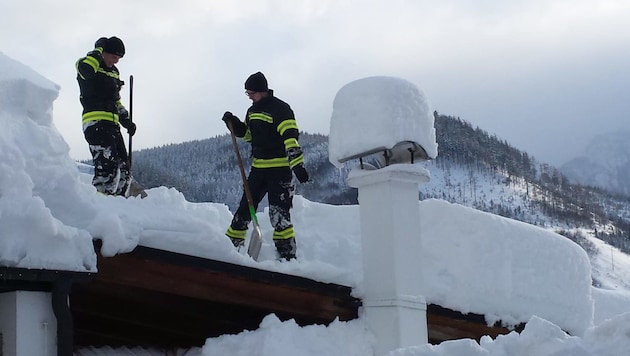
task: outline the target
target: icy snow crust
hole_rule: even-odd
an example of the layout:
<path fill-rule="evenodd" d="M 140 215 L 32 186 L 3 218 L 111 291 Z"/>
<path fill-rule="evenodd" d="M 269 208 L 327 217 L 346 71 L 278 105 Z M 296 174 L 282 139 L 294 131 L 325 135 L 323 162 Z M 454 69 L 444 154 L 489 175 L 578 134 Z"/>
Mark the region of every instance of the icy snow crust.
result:
<path fill-rule="evenodd" d="M 298 238 L 298 260 L 282 263 L 276 261 L 267 212 L 258 213 L 265 239 L 259 264 L 236 252 L 224 234 L 232 215 L 223 203 L 188 203 L 180 192 L 162 187 L 149 189 L 147 199 L 100 196 L 90 184 L 90 176 L 80 172 L 69 156 L 67 146 L 52 122 L 52 103 L 57 96 L 58 87 L 19 63 L 0 53 L 0 127 L 0 250 L 0 266 L 91 271 L 97 270 L 91 239 L 103 239 L 102 253 L 108 256 L 133 250 L 137 244 L 352 286 L 357 297 L 362 293 L 361 253 L 358 206 L 333 206 L 311 202 L 299 196 L 295 198 L 293 214 Z M 585 253 L 576 245 L 557 235 L 536 227 L 439 200 L 420 201 L 422 250 L 417 252 L 422 264 L 427 302 L 465 312 L 484 314 L 490 323 L 499 320 L 512 324 L 530 321 L 522 335 L 512 334 L 492 340 L 485 338 L 480 345 L 470 340 L 400 350 L 391 355 L 507 354 L 552 354 L 551 349 L 587 355 L 616 354 L 630 347 L 628 339 L 630 314 L 626 314 L 630 300 L 627 294 L 593 289 L 590 285 L 590 266 Z M 258 330 L 208 340 L 198 355 L 229 354 L 248 354 L 259 345 L 256 339 L 268 341 L 260 351 L 265 355 L 294 355 L 293 351 L 301 349 L 301 355 L 335 354 L 336 349 L 347 355 L 364 355 L 370 352 L 373 339 L 360 318 L 350 322 L 335 322 L 328 327 L 314 326 L 301 328 L 292 321 L 282 322 L 269 315 Z M 593 298 L 599 310 L 595 310 L 597 328 L 593 328 Z M 83 354 L 105 354 L 109 351 L 87 350 Z M 576 335 L 569 337 L 560 328 Z"/>

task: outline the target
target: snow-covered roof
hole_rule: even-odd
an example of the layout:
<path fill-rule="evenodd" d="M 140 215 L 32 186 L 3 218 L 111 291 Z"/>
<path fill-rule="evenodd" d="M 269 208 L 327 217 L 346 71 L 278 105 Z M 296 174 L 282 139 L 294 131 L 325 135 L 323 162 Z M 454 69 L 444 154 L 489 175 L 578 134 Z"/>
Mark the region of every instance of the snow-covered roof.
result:
<path fill-rule="evenodd" d="M 500 321 L 515 324 L 528 320 L 531 316 L 536 315 L 551 321 L 574 334 L 582 334 L 592 324 L 593 306 L 591 295 L 591 280 L 589 259 L 584 250 L 577 244 L 564 237 L 545 229 L 510 219 L 440 200 L 421 201 L 422 258 L 427 302 L 436 304 L 466 313 L 471 312 L 485 315 L 488 322 Z"/>
<path fill-rule="evenodd" d="M 91 235 L 61 219 L 81 219 L 88 210 L 83 210 L 84 206 L 78 205 L 69 211 L 51 210 L 62 200 L 78 199 L 82 191 L 76 180 L 76 167 L 68 154 L 68 146 L 52 123 L 52 102 L 57 98 L 59 87 L 26 66 L 0 53 L 0 160 L 0 264 L 15 267 L 27 267 L 69 270 L 74 271 L 91 271 L 96 269 L 96 258 L 93 251 Z"/>
<path fill-rule="evenodd" d="M 52 102 L 58 97 L 60 87 L 25 65 L 7 56 L 0 52 L 0 110 L 5 111 L 18 111 L 25 113 L 35 121 L 48 120 L 52 119 L 50 110 Z"/>
<path fill-rule="evenodd" d="M 271 236 L 272 228 L 264 212 L 259 218 L 265 239 L 259 264 L 236 252 L 224 233 L 231 219 L 230 210 L 222 203 L 190 203 L 176 190 L 163 187 L 151 189 L 146 199 L 101 196 L 90 184 L 90 177 L 80 172 L 70 157 L 64 140 L 46 115 L 30 115 L 20 101 L 7 100 L 26 81 L 31 89 L 27 94 L 48 104 L 44 112 L 52 113 L 50 92 L 54 87 L 45 79 L 35 77 L 18 63 L 0 54 L 3 88 L 1 100 L 16 106 L 0 106 L 0 215 L 0 266 L 91 271 L 98 269 L 91 239 L 102 239 L 104 255 L 129 251 L 139 244 L 177 252 L 297 275 L 352 286 L 360 295 L 362 282 L 359 210 L 357 206 L 333 206 L 311 202 L 297 195 L 294 201 L 293 220 L 298 236 L 298 260 L 284 263 L 277 262 Z M 425 299 L 429 302 L 465 312 L 485 314 L 489 321 L 501 320 L 510 323 L 526 322 L 536 315 L 578 335 L 586 335 L 588 341 L 620 339 L 596 336 L 613 327 L 623 325 L 624 317 L 612 322 L 603 329 L 589 329 L 593 322 L 593 297 L 616 302 L 598 304 L 602 308 L 612 308 L 606 313 L 596 313 L 602 320 L 617 315 L 629 298 L 591 293 L 588 258 L 578 246 L 560 236 L 537 227 L 438 200 L 419 201 L 423 241 L 418 256 L 423 262 Z M 363 326 L 359 320 L 347 324 L 335 323 L 329 331 L 354 333 L 340 339 L 369 343 L 368 336 L 362 334 Z M 245 339 L 273 330 L 289 330 L 297 334 L 296 327 L 267 318 L 259 332 L 238 336 Z M 401 131 L 395 139 L 423 139 L 418 132 L 406 136 Z M 437 147 L 430 145 L 432 138 L 424 137 L 427 150 L 436 153 Z M 548 330 L 550 326 L 540 327 L 533 323 L 531 330 Z M 5 74 L 25 72 L 21 78 Z M 77 112 L 77 128 L 81 117 Z M 312 342 L 320 340 L 313 335 Z"/>

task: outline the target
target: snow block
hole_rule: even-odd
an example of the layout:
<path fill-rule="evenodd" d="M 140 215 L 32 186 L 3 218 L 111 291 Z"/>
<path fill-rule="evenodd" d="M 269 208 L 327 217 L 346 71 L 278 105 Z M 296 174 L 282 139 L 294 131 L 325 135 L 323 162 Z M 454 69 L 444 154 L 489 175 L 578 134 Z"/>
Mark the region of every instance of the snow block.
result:
<path fill-rule="evenodd" d="M 393 157 L 397 157 L 398 162 L 386 162 L 389 163 L 408 163 L 412 160 L 431 159 L 437 157 L 437 147 L 433 116 L 425 95 L 413 84 L 403 79 L 392 77 L 376 76 L 357 80 L 348 84 L 341 88 L 334 99 L 329 138 L 329 161 L 339 168 L 343 162 L 377 153 L 387 154 L 386 161 Z M 413 147 L 411 152 L 406 148 Z M 408 161 L 407 154 L 411 154 Z"/>

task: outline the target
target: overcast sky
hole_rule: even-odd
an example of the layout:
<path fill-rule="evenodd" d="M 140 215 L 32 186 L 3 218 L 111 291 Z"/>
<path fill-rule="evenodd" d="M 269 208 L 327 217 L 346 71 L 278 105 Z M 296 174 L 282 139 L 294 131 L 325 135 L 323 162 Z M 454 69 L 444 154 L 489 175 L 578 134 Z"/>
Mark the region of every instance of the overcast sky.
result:
<path fill-rule="evenodd" d="M 624 0 L 311 0 L 239 0 L 235 1 L 203 0 L 69 1 L 20 0 L 0 3 L 0 51 L 27 65 L 62 87 L 54 108 L 55 124 L 70 146 L 73 158 L 82 159 L 91 157 L 81 131 L 81 116 L 74 62 L 92 48 L 97 37 L 117 35 L 125 42 L 127 53 L 118 66 L 124 79 L 134 74 L 134 120 L 139 127 L 132 146 L 137 149 L 212 137 L 228 132 L 220 119 L 226 109 L 242 118 L 250 102 L 244 94 L 243 84 L 248 75 L 259 70 L 265 73 L 276 95 L 293 106 L 301 131 L 328 134 L 334 96 L 342 86 L 354 80 L 375 75 L 397 76 L 415 83 L 426 95 L 434 111 L 462 118 L 546 162 L 558 165 L 583 153 L 583 146 L 597 134 L 630 129 L 630 1 Z M 127 85 L 121 94 L 126 105 L 129 97 Z"/>

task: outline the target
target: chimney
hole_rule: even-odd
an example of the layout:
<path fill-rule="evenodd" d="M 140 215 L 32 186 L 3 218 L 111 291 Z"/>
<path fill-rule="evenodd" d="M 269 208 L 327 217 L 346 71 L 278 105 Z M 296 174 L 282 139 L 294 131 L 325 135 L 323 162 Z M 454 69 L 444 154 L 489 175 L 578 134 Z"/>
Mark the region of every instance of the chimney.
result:
<path fill-rule="evenodd" d="M 352 170 L 347 181 L 353 187 L 358 188 L 360 209 L 363 271 L 364 279 L 363 316 L 377 339 L 376 355 L 382 355 L 392 350 L 427 343 L 428 339 L 426 315 L 426 303 L 422 293 L 422 272 L 420 260 L 421 250 L 420 221 L 418 193 L 418 184 L 429 181 L 428 172 L 424 168 L 409 164 L 395 164 L 379 170 Z"/>
<path fill-rule="evenodd" d="M 359 160 L 359 166 L 353 169 L 348 176 L 349 185 L 358 189 L 358 196 L 360 209 L 364 289 L 358 292 L 364 297 L 361 317 L 366 321 L 377 340 L 375 355 L 379 356 L 395 349 L 428 343 L 426 304 L 422 291 L 422 265 L 420 259 L 421 253 L 419 184 L 430 181 L 430 172 L 416 163 L 436 158 L 437 150 L 433 116 L 425 96 L 414 84 L 399 78 L 378 76 L 360 79 L 341 87 L 334 100 L 329 139 L 329 161 L 338 167 L 351 160 Z"/>

